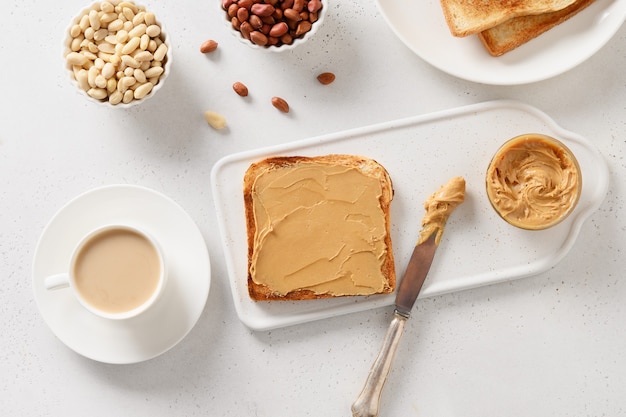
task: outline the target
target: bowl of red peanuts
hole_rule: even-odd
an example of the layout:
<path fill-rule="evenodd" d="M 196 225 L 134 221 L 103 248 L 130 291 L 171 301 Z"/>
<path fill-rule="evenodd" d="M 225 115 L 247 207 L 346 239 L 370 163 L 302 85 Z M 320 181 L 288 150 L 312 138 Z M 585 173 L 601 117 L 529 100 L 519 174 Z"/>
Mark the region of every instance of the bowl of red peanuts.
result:
<path fill-rule="evenodd" d="M 64 51 L 65 64 L 78 91 L 93 101 L 109 107 L 128 108 L 145 101 L 154 95 L 162 86 L 169 73 L 171 62 L 171 47 L 163 26 L 154 13 L 130 0 L 105 0 L 94 3 L 80 12 L 73 20 L 66 32 Z"/>
<path fill-rule="evenodd" d="M 279 52 L 293 49 L 310 39 L 322 24 L 327 8 L 326 0 L 222 0 L 221 7 L 225 14 L 226 21 L 235 36 L 244 43 L 253 48 Z"/>

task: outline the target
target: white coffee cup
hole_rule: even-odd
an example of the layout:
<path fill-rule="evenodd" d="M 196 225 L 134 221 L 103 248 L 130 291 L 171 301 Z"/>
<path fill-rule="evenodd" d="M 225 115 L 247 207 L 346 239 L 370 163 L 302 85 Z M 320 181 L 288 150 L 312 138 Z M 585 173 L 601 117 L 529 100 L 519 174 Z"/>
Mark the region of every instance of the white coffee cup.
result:
<path fill-rule="evenodd" d="M 148 310 L 160 297 L 166 284 L 167 274 L 164 256 L 159 244 L 147 233 L 133 226 L 115 224 L 100 227 L 87 234 L 74 249 L 69 266 L 69 271 L 50 276 L 45 279 L 45 287 L 50 290 L 69 288 L 82 306 L 94 314 L 107 319 L 126 319 L 134 317 Z"/>

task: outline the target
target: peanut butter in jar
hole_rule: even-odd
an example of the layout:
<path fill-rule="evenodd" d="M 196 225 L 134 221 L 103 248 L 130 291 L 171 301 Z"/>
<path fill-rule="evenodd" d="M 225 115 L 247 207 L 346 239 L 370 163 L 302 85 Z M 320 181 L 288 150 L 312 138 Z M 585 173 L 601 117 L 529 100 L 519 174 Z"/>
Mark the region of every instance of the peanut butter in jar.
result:
<path fill-rule="evenodd" d="M 582 178 L 579 165 L 574 155 L 563 143 L 549 136 L 534 133 L 521 135 L 510 139 L 496 152 L 487 170 L 486 181 L 487 196 L 497 213 L 510 224 L 523 229 L 538 230 L 549 228 L 561 222 L 573 211 L 579 199 L 582 186 Z"/>

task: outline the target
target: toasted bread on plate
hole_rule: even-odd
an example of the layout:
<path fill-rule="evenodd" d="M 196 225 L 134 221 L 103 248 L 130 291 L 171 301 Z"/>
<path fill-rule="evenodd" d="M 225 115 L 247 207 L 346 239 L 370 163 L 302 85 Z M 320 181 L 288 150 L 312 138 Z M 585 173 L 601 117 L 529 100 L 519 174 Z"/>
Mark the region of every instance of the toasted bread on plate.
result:
<path fill-rule="evenodd" d="M 462 37 L 478 33 L 518 16 L 534 15 L 557 11 L 563 9 L 573 3 L 575 0 L 440 0 L 444 16 L 451 32 L 454 36 Z"/>
<path fill-rule="evenodd" d="M 576 0 L 573 4 L 559 11 L 537 15 L 522 16 L 511 19 L 492 28 L 483 31 L 477 35 L 484 46 L 492 56 L 500 56 L 514 49 L 536 37 L 569 19 L 595 1 L 593 0 Z"/>

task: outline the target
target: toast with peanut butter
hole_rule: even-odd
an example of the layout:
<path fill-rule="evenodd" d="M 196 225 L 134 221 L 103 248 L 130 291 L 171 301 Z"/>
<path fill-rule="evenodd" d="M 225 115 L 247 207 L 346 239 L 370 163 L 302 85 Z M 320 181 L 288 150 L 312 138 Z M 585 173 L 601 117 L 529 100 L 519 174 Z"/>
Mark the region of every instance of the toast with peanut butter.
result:
<path fill-rule="evenodd" d="M 451 33 L 455 36 L 462 37 L 478 33 L 507 21 L 518 16 L 537 15 L 561 10 L 573 3 L 575 0 L 440 0 L 443 13 Z"/>
<path fill-rule="evenodd" d="M 362 296 L 391 293 L 395 288 L 396 281 L 390 229 L 390 204 L 393 197 L 392 182 L 386 169 L 374 160 L 359 156 L 339 154 L 312 157 L 296 156 L 275 156 L 251 164 L 244 175 L 243 186 L 248 248 L 248 290 L 250 298 L 256 301 L 267 300 L 304 300 L 348 296 Z"/>
<path fill-rule="evenodd" d="M 569 19 L 591 4 L 595 0 L 576 0 L 574 3 L 559 11 L 537 15 L 516 17 L 489 29 L 485 30 L 477 35 L 486 49 L 493 56 L 500 56 L 516 48 Z"/>

